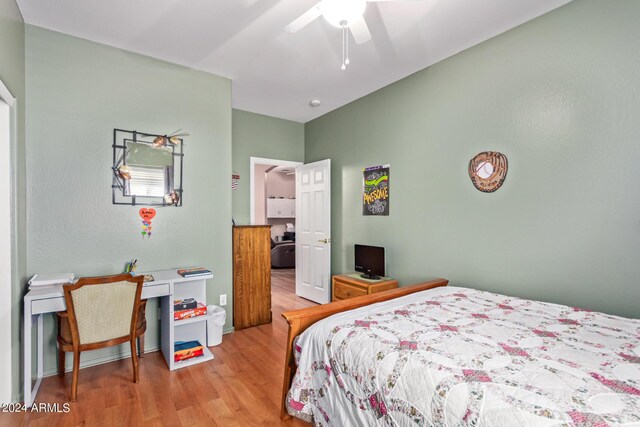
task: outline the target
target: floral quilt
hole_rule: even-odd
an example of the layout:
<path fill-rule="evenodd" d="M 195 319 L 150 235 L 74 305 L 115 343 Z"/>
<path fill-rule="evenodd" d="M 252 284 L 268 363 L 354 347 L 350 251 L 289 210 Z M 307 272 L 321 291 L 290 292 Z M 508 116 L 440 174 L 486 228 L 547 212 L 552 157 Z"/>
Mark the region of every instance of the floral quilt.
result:
<path fill-rule="evenodd" d="M 299 367 L 287 398 L 287 407 L 290 414 L 322 426 L 595 426 L 640 426 L 640 321 L 559 305 L 515 298 L 466 288 L 442 287 L 335 315 L 318 322 L 298 337 L 294 352 Z"/>

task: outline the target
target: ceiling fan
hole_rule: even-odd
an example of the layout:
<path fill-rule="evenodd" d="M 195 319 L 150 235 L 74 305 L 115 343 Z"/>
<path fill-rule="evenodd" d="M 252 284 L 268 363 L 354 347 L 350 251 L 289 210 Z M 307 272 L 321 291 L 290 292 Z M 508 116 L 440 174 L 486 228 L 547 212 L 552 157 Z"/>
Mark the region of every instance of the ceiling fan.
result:
<path fill-rule="evenodd" d="M 349 63 L 348 52 L 348 31 L 350 31 L 357 45 L 358 44 L 363 44 L 371 39 L 371 34 L 363 16 L 368 2 L 416 1 L 419 0 L 321 0 L 310 9 L 285 27 L 285 31 L 292 33 L 297 32 L 321 16 L 330 24 L 335 27 L 342 29 L 343 35 L 343 62 L 341 67 L 344 71 Z"/>

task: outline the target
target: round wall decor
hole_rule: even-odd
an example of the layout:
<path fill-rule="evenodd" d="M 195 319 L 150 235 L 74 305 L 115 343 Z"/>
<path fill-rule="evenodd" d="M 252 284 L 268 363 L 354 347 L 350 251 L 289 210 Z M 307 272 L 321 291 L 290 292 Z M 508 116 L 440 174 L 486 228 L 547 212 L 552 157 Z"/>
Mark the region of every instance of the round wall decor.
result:
<path fill-rule="evenodd" d="M 494 192 L 501 187 L 506 177 L 508 166 L 508 162 L 506 157 L 503 153 L 489 151 L 480 153 L 470 160 L 468 170 L 472 182 L 477 189 L 483 192 L 489 193 Z"/>

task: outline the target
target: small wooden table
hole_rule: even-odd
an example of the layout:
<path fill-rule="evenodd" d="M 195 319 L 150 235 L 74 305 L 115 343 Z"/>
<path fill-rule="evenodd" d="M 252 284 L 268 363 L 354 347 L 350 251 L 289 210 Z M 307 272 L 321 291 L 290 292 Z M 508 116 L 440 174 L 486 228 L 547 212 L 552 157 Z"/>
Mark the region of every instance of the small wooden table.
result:
<path fill-rule="evenodd" d="M 352 298 L 358 296 L 371 294 L 391 289 L 398 288 L 398 281 L 387 277 L 382 278 L 379 280 L 369 280 L 360 277 L 359 273 L 353 273 L 351 274 L 336 275 L 332 277 L 332 301 L 337 301 Z"/>

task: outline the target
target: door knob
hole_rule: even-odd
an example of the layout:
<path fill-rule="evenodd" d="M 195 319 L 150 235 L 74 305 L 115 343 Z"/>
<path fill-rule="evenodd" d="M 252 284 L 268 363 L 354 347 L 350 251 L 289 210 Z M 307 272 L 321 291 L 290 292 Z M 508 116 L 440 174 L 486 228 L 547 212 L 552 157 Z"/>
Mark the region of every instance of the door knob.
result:
<path fill-rule="evenodd" d="M 318 242 L 328 244 L 326 243 L 330 243 L 330 239 L 324 238 L 326 239 L 318 240 Z"/>

